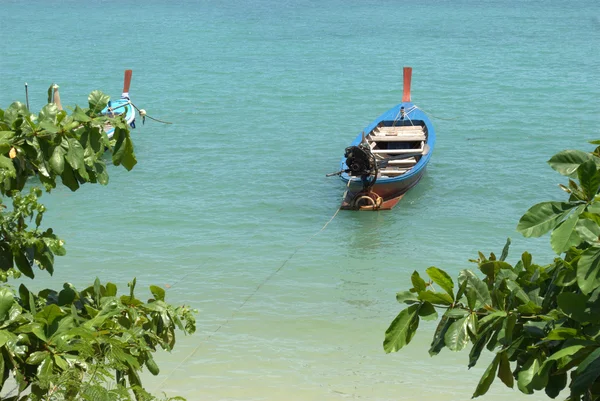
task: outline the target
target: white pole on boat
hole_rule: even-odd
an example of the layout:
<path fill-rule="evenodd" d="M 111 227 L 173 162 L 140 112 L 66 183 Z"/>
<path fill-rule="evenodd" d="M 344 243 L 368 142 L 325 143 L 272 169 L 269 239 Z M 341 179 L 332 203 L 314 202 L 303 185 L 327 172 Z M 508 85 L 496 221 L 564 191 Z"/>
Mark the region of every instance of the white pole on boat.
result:
<path fill-rule="evenodd" d="M 28 93 L 28 85 L 26 81 L 25 85 L 26 101 L 26 105 L 28 110 L 29 110 L 29 106 Z"/>

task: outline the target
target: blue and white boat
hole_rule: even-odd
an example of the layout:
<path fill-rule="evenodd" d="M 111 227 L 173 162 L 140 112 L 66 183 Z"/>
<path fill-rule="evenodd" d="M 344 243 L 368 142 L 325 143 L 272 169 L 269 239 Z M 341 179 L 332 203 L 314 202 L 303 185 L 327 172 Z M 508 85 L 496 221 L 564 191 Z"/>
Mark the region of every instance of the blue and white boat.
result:
<path fill-rule="evenodd" d="M 110 100 L 106 108 L 101 113 L 110 117 L 116 117 L 122 115 L 127 123 L 131 128 L 135 128 L 135 109 L 130 100 L 129 93 L 132 75 L 132 70 L 126 70 L 124 77 L 124 85 L 121 97 L 115 100 Z M 112 139 L 114 132 L 114 128 L 109 123 L 105 127 L 105 131 L 107 134 L 109 139 Z"/>
<path fill-rule="evenodd" d="M 417 184 L 424 175 L 433 150 L 436 138 L 433 126 L 426 114 L 411 102 L 410 89 L 412 68 L 404 67 L 404 85 L 402 102 L 381 115 L 365 128 L 354 140 L 346 150 L 341 162 L 341 170 L 338 174 L 347 186 L 341 209 L 360 210 L 383 210 L 393 208 L 402 198 L 406 192 Z"/>

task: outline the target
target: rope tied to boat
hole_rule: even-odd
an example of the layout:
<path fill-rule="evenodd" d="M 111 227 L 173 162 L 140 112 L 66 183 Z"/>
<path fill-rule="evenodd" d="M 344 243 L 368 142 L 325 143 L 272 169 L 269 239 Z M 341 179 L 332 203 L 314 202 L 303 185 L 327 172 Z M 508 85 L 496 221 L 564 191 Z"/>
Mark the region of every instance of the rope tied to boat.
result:
<path fill-rule="evenodd" d="M 406 109 L 403 107 L 400 108 L 393 122 L 393 127 L 399 121 L 404 121 L 406 117 L 412 126 L 413 125 L 412 121 L 409 116 L 410 113 L 419 108 L 418 107 L 414 105 L 408 109 Z"/>
<path fill-rule="evenodd" d="M 381 206 L 383 202 L 383 198 L 375 192 L 371 191 L 361 191 L 354 196 L 350 203 L 351 208 L 358 210 L 378 210 Z"/>
<path fill-rule="evenodd" d="M 129 100 L 129 104 L 131 104 L 138 112 L 138 113 L 142 118 L 142 124 L 146 123 L 145 122 L 145 118 L 147 117 L 152 120 L 156 121 L 160 123 L 167 124 L 172 124 L 172 122 L 163 121 L 152 117 L 148 115 L 145 109 L 140 109 L 134 104 L 130 101 Z"/>
<path fill-rule="evenodd" d="M 444 118 L 438 117 L 428 112 L 427 112 L 421 108 L 414 106 L 414 108 L 421 110 L 423 113 L 432 118 L 435 119 L 449 121 L 455 120 L 459 118 L 459 116 L 457 116 L 453 118 Z"/>

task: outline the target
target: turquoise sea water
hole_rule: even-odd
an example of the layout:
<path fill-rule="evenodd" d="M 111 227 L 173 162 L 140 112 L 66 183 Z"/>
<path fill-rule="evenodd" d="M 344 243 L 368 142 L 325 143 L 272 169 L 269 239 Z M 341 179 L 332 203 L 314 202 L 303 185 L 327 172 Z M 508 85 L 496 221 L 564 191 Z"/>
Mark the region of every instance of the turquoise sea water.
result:
<path fill-rule="evenodd" d="M 0 1 L 0 109 L 24 97 L 24 82 L 28 83 L 32 110 L 42 107 L 50 83 L 59 83 L 63 105 L 86 104 L 88 92 L 97 89 L 120 96 L 123 70 L 133 68 L 132 101 L 153 117 L 173 122 L 170 126 L 148 121 L 133 132 L 139 163 L 131 173 L 112 167 L 109 187 L 85 186 L 75 194 L 61 187 L 43 198 L 49 210 L 44 221 L 66 239 L 68 255 L 58 259 L 54 277 L 39 276 L 33 287 L 58 286 L 67 280 L 82 288 L 98 277 L 118 283 L 123 292 L 129 279 L 137 277 L 140 291 L 149 284 L 169 285 L 168 299 L 200 309 L 197 334 L 180 339 L 174 353 L 158 355 L 161 375 L 146 377 L 147 389 L 197 400 L 465 400 L 471 397 L 486 363 L 467 372 L 468 354 L 444 352 L 433 359 L 426 354 L 433 325 L 398 354 L 386 355 L 381 346 L 384 330 L 401 308 L 394 293 L 408 288 L 410 273 L 435 265 L 457 274 L 478 251 L 499 253 L 507 237 L 513 238 L 512 261 L 528 248 L 540 264 L 551 260 L 547 238 L 527 241 L 515 231 L 517 221 L 528 207 L 539 201 L 564 198 L 556 184 L 563 181 L 545 163 L 550 156 L 565 148 L 589 149 L 586 141 L 599 138 L 600 2 L 433 0 L 418 2 L 352 0 L 294 1 L 253 0 L 233 2 L 201 1 L 13 1 Z M 336 171 L 345 146 L 374 118 L 401 100 L 403 66 L 413 66 L 412 100 L 432 117 L 439 138 L 426 177 L 393 211 L 374 213 L 341 212 L 321 231 L 339 207 L 344 186 L 337 178 L 325 178 L 325 174 Z M 527 397 L 498 383 L 494 384 L 485 400 L 542 400 L 543 394 Z"/>

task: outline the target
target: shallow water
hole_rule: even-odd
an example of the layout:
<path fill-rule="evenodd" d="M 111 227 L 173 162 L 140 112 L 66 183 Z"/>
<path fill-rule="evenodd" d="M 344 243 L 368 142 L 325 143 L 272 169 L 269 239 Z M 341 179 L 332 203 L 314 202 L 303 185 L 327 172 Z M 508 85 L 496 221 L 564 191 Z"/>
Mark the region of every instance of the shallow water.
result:
<path fill-rule="evenodd" d="M 385 355 L 381 345 L 385 329 L 400 309 L 394 293 L 408 288 L 410 273 L 435 265 L 456 274 L 479 251 L 500 253 L 507 237 L 513 238 L 512 259 L 528 248 L 540 263 L 551 260 L 547 238 L 527 241 L 514 230 L 519 217 L 535 202 L 564 198 L 556 184 L 563 181 L 545 163 L 551 155 L 565 148 L 589 149 L 585 142 L 598 137 L 600 5 L 590 0 L 573 5 L 559 1 L 527 2 L 433 1 L 411 4 L 394 1 L 281 2 L 258 0 L 221 4 L 212 1 L 162 2 L 105 1 L 48 3 L 36 0 L 29 2 L 3 1 L 0 50 L 0 109 L 24 97 L 23 83 L 28 81 L 31 109 L 42 107 L 50 83 L 59 83 L 63 105 L 85 104 L 87 94 L 96 88 L 118 97 L 124 68 L 133 68 L 132 101 L 153 117 L 174 123 L 168 126 L 148 119 L 133 132 L 139 164 L 129 173 L 113 167 L 108 187 L 84 186 L 77 194 L 61 188 L 43 198 L 49 209 L 45 219 L 67 242 L 68 256 L 58 259 L 54 278 L 42 277 L 34 286 L 58 286 L 67 280 L 82 288 L 98 277 L 118 283 L 123 290 L 134 275 L 141 289 L 149 284 L 168 285 L 168 299 L 200 309 L 197 334 L 180 339 L 174 353 L 160 355 L 161 376 L 146 379 L 148 390 L 186 396 L 190 400 L 463 400 L 471 397 L 486 363 L 467 372 L 468 354 L 444 352 L 433 359 L 427 353 L 432 326 L 399 354 Z M 338 179 L 324 177 L 337 168 L 345 146 L 374 118 L 401 100 L 403 65 L 413 66 L 412 100 L 431 116 L 439 138 L 426 176 L 393 211 L 374 213 L 341 212 L 324 228 L 339 206 L 344 187 Z M 495 382 L 486 400 L 525 400 L 524 395 Z"/>

